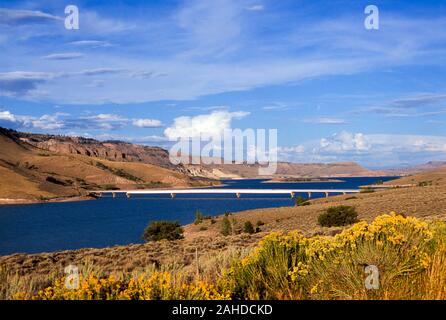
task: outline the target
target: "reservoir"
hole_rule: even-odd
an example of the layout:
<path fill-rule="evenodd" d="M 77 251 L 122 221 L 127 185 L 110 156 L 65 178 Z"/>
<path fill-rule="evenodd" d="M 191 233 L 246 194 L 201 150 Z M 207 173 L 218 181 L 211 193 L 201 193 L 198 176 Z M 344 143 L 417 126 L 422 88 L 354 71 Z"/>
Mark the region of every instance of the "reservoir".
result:
<path fill-rule="evenodd" d="M 197 194 L 195 195 L 178 195 L 174 200 L 168 195 L 138 195 L 128 199 L 123 195 L 113 198 L 109 196 L 89 201 L 0 206 L 0 255 L 4 255 L 16 253 L 35 253 L 92 247 L 96 248 L 135 243 L 143 243 L 141 236 L 145 227 L 152 221 L 165 220 L 177 221 L 182 224 L 193 223 L 196 210 L 200 210 L 203 215 L 220 215 L 226 212 L 233 212 L 261 208 L 293 206 L 294 202 L 289 196 L 277 195 L 243 195 L 239 200 L 234 196 L 222 194 L 213 195 Z M 340 182 L 308 182 L 264 183 L 266 179 L 224 180 L 221 188 L 246 189 L 356 189 L 361 186 L 394 179 L 398 177 L 350 177 L 348 178 L 335 178 Z M 314 193 L 311 198 L 325 197 L 323 193 Z M 308 197 L 306 193 L 300 194 L 296 192 L 296 196 Z"/>

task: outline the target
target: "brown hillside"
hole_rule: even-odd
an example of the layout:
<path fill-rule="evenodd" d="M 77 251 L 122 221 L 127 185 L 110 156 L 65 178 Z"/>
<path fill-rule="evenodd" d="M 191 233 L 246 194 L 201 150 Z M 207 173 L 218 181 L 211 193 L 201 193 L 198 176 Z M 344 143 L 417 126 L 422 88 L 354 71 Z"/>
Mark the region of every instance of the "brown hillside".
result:
<path fill-rule="evenodd" d="M 428 170 L 423 172 L 406 176 L 399 179 L 388 182 L 385 184 L 412 184 L 424 186 L 435 185 L 443 186 L 446 185 L 446 165 L 439 167 L 432 170 Z"/>
<path fill-rule="evenodd" d="M 208 185 L 213 182 L 201 180 L 195 180 L 180 172 L 150 164 L 119 161 L 111 161 L 89 156 L 74 154 L 64 154 L 40 149 L 11 134 L 10 131 L 0 130 L 0 183 L 1 201 L 7 203 L 14 199 L 35 200 L 44 200 L 88 195 L 92 190 L 103 189 L 111 189 L 165 187 L 183 187 L 203 185 Z"/>

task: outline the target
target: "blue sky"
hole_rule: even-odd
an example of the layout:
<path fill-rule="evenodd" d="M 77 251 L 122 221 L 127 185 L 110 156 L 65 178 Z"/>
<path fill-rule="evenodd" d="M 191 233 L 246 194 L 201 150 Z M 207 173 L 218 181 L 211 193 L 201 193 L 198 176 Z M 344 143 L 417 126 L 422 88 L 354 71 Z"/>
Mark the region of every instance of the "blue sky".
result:
<path fill-rule="evenodd" d="M 153 145 L 169 146 L 172 133 L 230 128 L 278 128 L 279 159 L 300 162 L 356 161 L 370 168 L 398 167 L 446 158 L 446 1 L 296 1 L 232 1 L 228 0 L 152 1 L 2 1 L 0 8 L 0 125 L 24 131 L 88 136 L 99 139 L 117 139 Z M 79 7 L 80 30 L 64 29 L 65 7 L 68 3 Z M 380 30 L 366 30 L 364 8 L 370 4 L 377 5 L 380 15 Z"/>

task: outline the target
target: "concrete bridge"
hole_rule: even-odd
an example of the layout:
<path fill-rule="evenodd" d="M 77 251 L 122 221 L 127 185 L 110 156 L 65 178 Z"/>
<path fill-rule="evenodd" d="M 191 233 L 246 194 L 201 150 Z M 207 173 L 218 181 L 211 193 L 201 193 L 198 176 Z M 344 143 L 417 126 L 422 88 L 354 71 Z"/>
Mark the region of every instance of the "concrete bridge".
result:
<path fill-rule="evenodd" d="M 101 195 L 106 194 L 111 194 L 114 198 L 118 194 L 124 194 L 129 198 L 133 195 L 160 195 L 167 194 L 174 198 L 178 194 L 232 194 L 239 198 L 244 194 L 279 194 L 290 195 L 293 199 L 297 193 L 307 193 L 309 198 L 311 198 L 313 193 L 324 193 L 327 198 L 331 194 L 343 194 L 358 193 L 361 191 L 357 189 L 228 189 L 220 188 L 198 189 L 189 188 L 191 189 L 159 189 L 137 190 L 117 190 L 95 191 L 94 193 Z"/>

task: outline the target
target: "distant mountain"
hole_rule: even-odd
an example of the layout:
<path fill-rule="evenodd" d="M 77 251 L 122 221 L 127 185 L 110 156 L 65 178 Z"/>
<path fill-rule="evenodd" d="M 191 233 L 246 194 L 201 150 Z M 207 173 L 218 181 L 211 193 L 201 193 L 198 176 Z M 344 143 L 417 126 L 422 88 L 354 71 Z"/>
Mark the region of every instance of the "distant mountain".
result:
<path fill-rule="evenodd" d="M 434 170 L 441 167 L 446 166 L 446 161 L 431 161 L 426 163 L 418 165 L 405 167 L 403 168 L 397 168 L 389 170 L 389 171 L 398 173 L 407 174 L 412 174 L 421 172 Z"/>
<path fill-rule="evenodd" d="M 330 177 L 366 176 L 379 176 L 388 175 L 388 173 L 383 171 L 373 171 L 365 168 L 354 162 L 325 163 L 299 163 L 279 162 L 277 165 L 277 170 L 274 176 L 286 177 L 305 178 Z M 199 174 L 210 177 L 217 176 L 221 178 L 262 178 L 258 175 L 260 164 L 211 164 L 209 165 L 190 165 L 186 166 L 189 172 L 196 172 Z"/>

